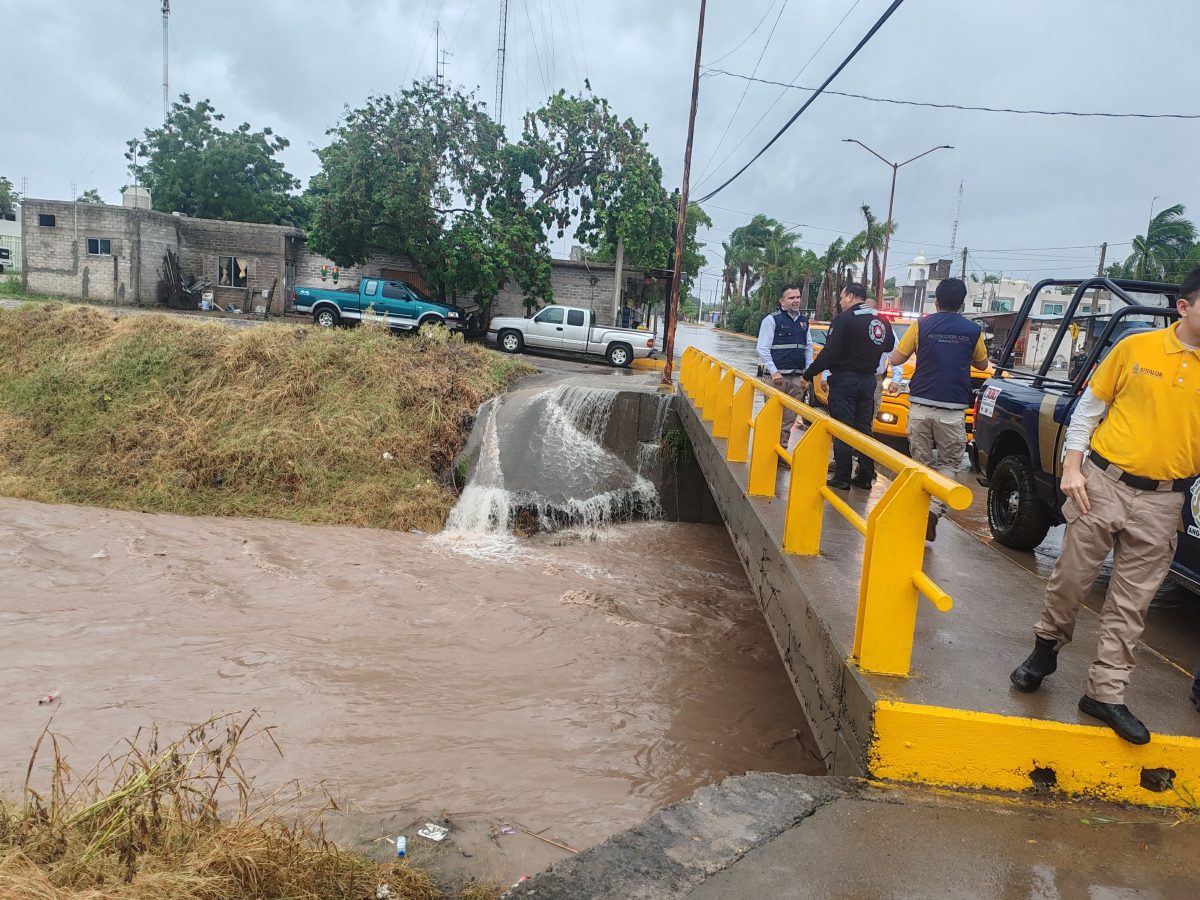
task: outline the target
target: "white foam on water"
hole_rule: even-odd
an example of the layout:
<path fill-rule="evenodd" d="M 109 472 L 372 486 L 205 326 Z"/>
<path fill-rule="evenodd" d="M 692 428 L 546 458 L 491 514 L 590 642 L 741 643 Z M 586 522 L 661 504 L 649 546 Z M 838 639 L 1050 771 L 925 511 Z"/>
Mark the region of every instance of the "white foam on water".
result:
<path fill-rule="evenodd" d="M 569 384 L 527 395 L 513 395 L 508 408 L 499 400 L 486 408 L 479 460 L 471 480 L 448 517 L 445 534 L 499 537 L 510 535 L 518 511 L 531 512 L 543 532 L 569 528 L 587 531 L 604 529 L 617 522 L 661 516 L 661 506 L 656 486 L 642 475 L 644 448 L 639 448 L 636 472 L 603 445 L 618 390 Z M 503 459 L 501 433 L 505 420 L 537 430 L 536 440 L 507 442 L 521 447 L 536 446 L 535 458 L 511 460 Z M 523 480 L 538 486 L 515 491 L 505 482 L 505 465 L 526 467 L 538 477 Z M 471 542 L 480 558 L 502 558 L 517 549 L 488 542 Z M 655 428 L 660 430 L 667 406 L 660 399 Z M 452 549 L 460 553 L 466 544 L 458 541 Z"/>

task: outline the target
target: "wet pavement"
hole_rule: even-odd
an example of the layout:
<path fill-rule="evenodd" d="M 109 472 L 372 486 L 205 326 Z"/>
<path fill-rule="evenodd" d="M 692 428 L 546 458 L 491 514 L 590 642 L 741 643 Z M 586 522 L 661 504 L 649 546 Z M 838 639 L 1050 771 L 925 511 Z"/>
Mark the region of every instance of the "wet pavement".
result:
<path fill-rule="evenodd" d="M 1156 595 L 1148 615 L 1143 643 L 1165 656 L 1178 666 L 1190 671 L 1194 669 L 1200 656 L 1200 597 L 1168 578 Z M 949 517 L 982 542 L 991 547 L 1020 567 L 1044 580 L 1049 576 L 1061 547 L 1062 526 L 1052 528 L 1044 543 L 1032 552 L 1018 551 L 1002 546 L 992 538 L 988 524 L 986 504 L 987 489 L 980 486 L 973 471 L 963 468 L 958 474 L 958 480 L 972 489 L 974 502 L 966 510 L 950 512 Z M 687 346 L 692 346 L 752 375 L 757 364 L 754 341 L 750 338 L 721 332 L 708 326 L 678 325 L 676 343 L 678 354 Z M 1097 612 L 1101 609 L 1111 570 L 1110 556 L 1085 603 Z M 882 477 L 874 491 L 876 498 L 889 482 Z M 1033 620 L 1028 622 L 1031 646 Z"/>

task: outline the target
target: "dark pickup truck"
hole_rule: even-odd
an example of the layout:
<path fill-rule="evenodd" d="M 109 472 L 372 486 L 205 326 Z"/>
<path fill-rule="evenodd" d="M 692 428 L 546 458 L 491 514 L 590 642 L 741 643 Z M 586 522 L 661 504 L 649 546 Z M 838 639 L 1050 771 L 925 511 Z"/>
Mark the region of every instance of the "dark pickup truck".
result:
<path fill-rule="evenodd" d="M 1037 284 L 1023 302 L 996 361 L 996 374 L 985 383 L 977 397 L 972 462 L 987 493 L 988 525 L 999 544 L 1028 551 L 1041 544 L 1051 526 L 1062 523 L 1061 505 L 1065 499 L 1059 489 L 1062 447 L 1069 418 L 1095 367 L 1118 341 L 1129 334 L 1168 327 L 1177 317 L 1178 285 L 1100 278 L 1081 280 L 1046 280 Z M 1200 591 L 1200 479 L 1185 504 L 1172 572 L 1189 588 Z M 1064 287 L 1073 293 L 1062 315 L 1035 315 L 1034 310 L 1051 298 L 1065 299 L 1061 292 Z"/>

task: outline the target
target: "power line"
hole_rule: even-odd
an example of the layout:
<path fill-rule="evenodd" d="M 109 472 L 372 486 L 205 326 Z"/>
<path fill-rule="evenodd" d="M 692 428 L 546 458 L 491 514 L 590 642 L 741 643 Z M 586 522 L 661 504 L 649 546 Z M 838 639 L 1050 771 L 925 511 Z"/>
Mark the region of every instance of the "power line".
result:
<path fill-rule="evenodd" d="M 751 128 L 745 131 L 738 142 L 718 165 L 717 170 L 724 166 L 735 153 L 758 128 L 778 103 L 785 96 L 786 91 L 781 90 L 776 97 Z M 816 57 L 824 48 L 858 6 L 861 0 L 855 0 L 851 6 L 812 54 L 792 79 L 792 83 L 799 79 Z M 697 186 L 703 184 L 710 175 L 699 179 Z"/>
<path fill-rule="evenodd" d="M 748 81 L 718 142 L 704 166 L 700 179 L 702 180 L 708 172 L 713 160 L 716 156 L 728 135 L 730 129 L 737 116 L 748 93 L 750 84 Z M 783 0 L 778 13 L 761 51 L 758 56 L 753 71 L 756 73 L 766 53 L 783 13 L 787 6 L 787 0 Z"/>
<path fill-rule="evenodd" d="M 1026 115 L 1116 118 L 1165 119 L 1180 119 L 1191 120 L 1200 119 L 1200 114 L 1169 114 L 1092 112 L 992 107 L 929 102 L 876 97 L 854 93 L 834 91 L 824 91 L 830 95 L 881 103 L 932 108 Z M 705 66 L 707 73 L 731 77 L 748 81 L 778 86 L 804 91 L 813 91 L 817 89 L 739 74 Z"/>
<path fill-rule="evenodd" d="M 544 90 L 548 96 L 550 92 L 545 75 L 543 75 L 541 57 L 537 47 L 536 38 L 527 0 L 521 0 L 524 7 L 529 28 L 530 44 L 533 48 L 538 64 L 538 73 L 539 77 L 542 82 Z"/>
<path fill-rule="evenodd" d="M 844 60 L 801 107 L 767 143 L 738 171 L 715 189 L 696 201 L 704 202 L 714 196 L 730 184 L 753 165 L 792 125 L 811 105 L 825 89 L 857 55 L 899 7 L 904 0 L 894 0 L 889 7 Z"/>
<path fill-rule="evenodd" d="M 777 1 L 778 0 L 771 0 L 771 2 L 758 22 L 744 38 L 735 46 L 729 51 L 716 59 L 711 61 L 710 65 L 727 58 L 741 48 L 759 29 L 765 21 Z"/>

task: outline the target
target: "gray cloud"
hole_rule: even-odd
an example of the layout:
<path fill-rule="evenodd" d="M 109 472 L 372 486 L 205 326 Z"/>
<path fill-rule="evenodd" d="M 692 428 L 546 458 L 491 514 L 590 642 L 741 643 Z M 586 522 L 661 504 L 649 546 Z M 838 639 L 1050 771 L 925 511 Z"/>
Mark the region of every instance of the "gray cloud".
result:
<path fill-rule="evenodd" d="M 1111 242 L 1110 259 L 1126 256 L 1128 239 L 1143 229 L 1155 194 L 1160 208 L 1179 201 L 1200 218 L 1200 197 L 1193 163 L 1200 122 L 1042 118 L 890 106 L 823 96 L 758 164 L 711 201 L 710 267 L 719 265 L 719 241 L 756 211 L 799 224 L 804 244 L 820 251 L 836 235 L 858 231 L 861 203 L 886 216 L 890 170 L 842 137 L 857 137 L 888 157 L 904 159 L 938 143 L 956 145 L 900 171 L 891 275 L 920 249 L 932 256 L 947 250 L 959 181 L 966 182 L 957 245 L 973 247 L 973 265 L 1023 276 L 1083 274 L 1094 268 L 1099 242 Z M 440 46 L 449 52 L 447 78 L 494 98 L 497 0 L 172 0 L 171 92 L 209 98 L 231 121 L 271 127 L 292 141 L 284 161 L 303 180 L 318 168 L 313 154 L 345 106 L 435 72 L 433 20 L 441 21 Z M 957 2 L 952 0 L 909 0 L 834 85 L 852 93 L 941 102 L 1107 111 L 1198 112 L 1191 69 L 1200 6 L 1189 2 L 1096 0 Z M 109 2 L 0 0 L 10 78 L 0 133 L 0 172 L 35 196 L 62 197 L 95 185 L 111 203 L 125 180 L 124 142 L 161 118 L 161 38 L 156 0 Z M 505 125 L 514 132 L 521 114 L 559 87 L 578 90 L 584 78 L 623 115 L 645 124 L 671 185 L 680 178 L 695 35 L 696 2 L 510 0 Z M 886 6 L 883 0 L 787 2 L 769 46 L 763 44 L 783 0 L 710 1 L 704 59 L 724 56 L 767 14 L 761 28 L 718 65 L 748 75 L 762 53 L 758 76 L 789 82 L 852 6 L 853 11 L 798 81 L 809 86 L 824 79 Z M 692 191 L 700 195 L 736 170 L 802 103 L 806 95 L 790 90 L 747 136 L 782 89 L 713 75 L 702 80 Z"/>

